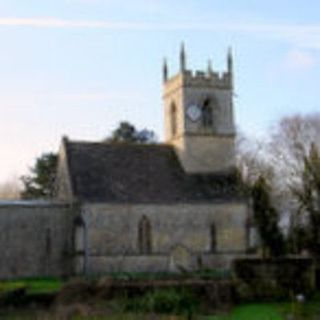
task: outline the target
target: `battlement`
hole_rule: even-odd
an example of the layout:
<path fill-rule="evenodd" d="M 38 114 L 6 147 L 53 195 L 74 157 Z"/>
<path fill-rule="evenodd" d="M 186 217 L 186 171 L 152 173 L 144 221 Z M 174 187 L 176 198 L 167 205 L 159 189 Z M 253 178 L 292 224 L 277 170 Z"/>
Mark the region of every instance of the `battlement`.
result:
<path fill-rule="evenodd" d="M 194 71 L 186 69 L 186 56 L 183 43 L 182 43 L 180 54 L 180 69 L 178 73 L 170 77 L 168 70 L 168 66 L 166 60 L 164 61 L 163 70 L 163 81 L 165 89 L 165 94 L 172 91 L 177 87 L 182 86 L 205 87 L 211 88 L 230 89 L 232 90 L 233 86 L 233 63 L 232 59 L 231 50 L 229 50 L 227 57 L 227 70 L 224 72 L 216 72 L 212 70 L 211 61 L 208 61 L 208 67 L 206 71 L 198 70 Z"/>
<path fill-rule="evenodd" d="M 198 71 L 198 70 L 194 72 L 187 70 L 182 73 L 184 85 L 187 86 L 192 86 L 211 87 L 224 88 L 228 88 L 228 89 L 232 87 L 232 77 L 231 73 L 227 72 L 220 73 L 216 72 L 208 72 Z"/>
<path fill-rule="evenodd" d="M 209 88 L 228 89 L 232 89 L 233 83 L 232 74 L 228 72 L 219 73 L 217 72 L 209 72 L 185 70 L 178 73 L 164 81 L 164 95 L 170 94 L 177 89 L 183 87 L 196 87 Z"/>

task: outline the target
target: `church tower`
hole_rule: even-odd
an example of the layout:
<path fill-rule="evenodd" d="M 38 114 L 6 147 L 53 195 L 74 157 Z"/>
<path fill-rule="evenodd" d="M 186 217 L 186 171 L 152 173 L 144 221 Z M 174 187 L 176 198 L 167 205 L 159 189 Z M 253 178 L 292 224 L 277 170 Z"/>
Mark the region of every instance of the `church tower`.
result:
<path fill-rule="evenodd" d="M 163 90 L 165 129 L 165 142 L 174 146 L 181 163 L 184 169 L 187 173 L 227 173 L 235 167 L 235 130 L 233 112 L 233 66 L 232 55 L 230 49 L 227 55 L 227 69 L 224 73 L 219 73 L 212 70 L 211 61 L 208 62 L 208 66 L 206 71 L 199 71 L 193 72 L 187 69 L 186 55 L 183 43 L 180 52 L 180 71 L 175 75 L 169 78 L 168 67 L 165 59 L 163 69 Z"/>

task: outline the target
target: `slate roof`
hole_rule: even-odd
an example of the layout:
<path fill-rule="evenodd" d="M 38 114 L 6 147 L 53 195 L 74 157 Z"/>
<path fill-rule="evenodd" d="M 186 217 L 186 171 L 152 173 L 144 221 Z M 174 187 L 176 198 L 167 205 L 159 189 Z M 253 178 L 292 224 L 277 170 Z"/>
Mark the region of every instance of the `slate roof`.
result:
<path fill-rule="evenodd" d="M 233 176 L 227 176 L 208 174 L 186 174 L 182 168 L 173 148 L 167 145 L 156 144 L 152 145 L 142 144 L 130 144 L 120 143 L 116 144 L 104 143 L 74 142 L 67 141 L 66 148 L 69 170 L 74 196 L 80 200 L 90 202 L 115 202 L 150 203 L 154 202 L 161 203 L 175 202 L 214 201 L 227 198 L 232 199 L 239 198 L 235 186 L 235 180 Z"/>

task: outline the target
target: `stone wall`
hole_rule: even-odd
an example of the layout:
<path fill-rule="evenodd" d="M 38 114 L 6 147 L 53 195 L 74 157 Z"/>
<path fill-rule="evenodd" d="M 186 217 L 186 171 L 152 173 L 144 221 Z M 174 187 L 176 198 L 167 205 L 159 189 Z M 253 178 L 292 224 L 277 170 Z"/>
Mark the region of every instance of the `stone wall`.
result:
<path fill-rule="evenodd" d="M 126 204 L 86 204 L 77 208 L 62 204 L 45 202 L 20 201 L 16 202 L 0 202 L 0 248 L 2 255 L 0 262 L 0 279 L 27 277 L 59 276 L 75 274 L 75 245 L 74 241 L 75 217 L 81 211 L 84 225 L 83 254 L 78 262 L 81 264 L 77 270 L 93 275 L 119 271 L 131 271 L 150 272 L 192 270 L 200 268 L 229 268 L 233 259 L 242 255 L 247 247 L 246 238 L 247 204 L 243 202 L 220 202 L 204 204 Z M 151 252 L 141 252 L 139 245 L 139 223 L 143 217 L 150 222 Z M 209 230 L 214 223 L 216 232 L 214 253 L 212 247 L 212 235 Z"/>
<path fill-rule="evenodd" d="M 0 279 L 5 279 L 25 277 L 60 276 L 70 272 L 70 258 L 72 221 L 70 208 L 66 205 L 40 202 L 20 201 L 7 203 L 0 201 L 0 250 L 1 254 L 0 267 Z"/>
<path fill-rule="evenodd" d="M 165 141 L 175 147 L 176 151 L 184 170 L 189 173 L 226 172 L 235 167 L 235 148 L 234 144 L 235 132 L 232 90 L 230 74 L 226 74 L 222 79 L 216 79 L 213 75 L 208 78 L 201 76 L 192 76 L 188 71 L 183 74 L 181 73 L 164 83 L 164 96 L 163 94 L 164 105 Z M 208 98 L 212 109 L 212 126 L 208 127 L 204 127 L 201 120 L 193 121 L 187 116 L 187 110 L 189 106 L 197 105 L 200 109 Z M 172 107 L 174 104 L 176 110 L 174 119 L 176 129 L 174 135 L 172 131 Z M 228 85 L 220 86 L 226 79 Z"/>
<path fill-rule="evenodd" d="M 67 157 L 68 138 L 64 137 L 61 142 L 58 155 L 57 174 L 55 188 L 55 198 L 60 201 L 71 202 L 73 201 L 73 192 L 71 183 L 71 179 L 69 171 L 69 165 Z"/>
<path fill-rule="evenodd" d="M 246 235 L 247 209 L 246 203 L 238 202 L 230 203 L 198 204 L 174 204 L 170 205 L 140 204 L 132 205 L 108 204 L 88 204 L 83 207 L 83 216 L 86 226 L 87 242 L 86 263 L 88 272 L 93 274 L 114 271 L 176 271 L 180 269 L 196 269 L 200 267 L 215 267 L 228 268 L 233 258 L 244 253 L 247 247 Z M 138 229 L 139 221 L 145 216 L 150 221 L 151 229 L 151 252 L 147 255 L 139 253 L 138 238 Z M 216 249 L 213 253 L 211 246 L 212 242 L 210 230 L 213 223 L 216 228 Z"/>
<path fill-rule="evenodd" d="M 209 172 L 228 172 L 235 168 L 235 156 L 234 137 L 230 136 L 215 136 L 207 135 L 191 136 L 191 135 L 183 138 L 174 140 L 174 146 L 180 161 L 184 169 L 189 173 L 203 173 L 205 174 Z"/>

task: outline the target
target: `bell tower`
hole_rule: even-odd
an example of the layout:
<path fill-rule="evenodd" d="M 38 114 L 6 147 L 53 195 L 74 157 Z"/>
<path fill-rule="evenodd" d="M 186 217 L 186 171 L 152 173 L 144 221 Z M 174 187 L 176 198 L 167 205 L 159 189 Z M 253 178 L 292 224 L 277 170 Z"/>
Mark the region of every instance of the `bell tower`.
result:
<path fill-rule="evenodd" d="M 188 173 L 227 173 L 235 167 L 235 153 L 234 149 L 235 137 L 235 131 L 233 111 L 233 62 L 231 50 L 227 53 L 227 70 L 222 73 L 213 71 L 210 60 L 206 71 L 197 71 L 193 72 L 187 69 L 187 59 L 183 43 L 180 50 L 180 71 L 170 78 L 166 59 L 163 66 L 163 93 L 165 128 L 165 142 L 174 146 L 184 170 Z"/>

